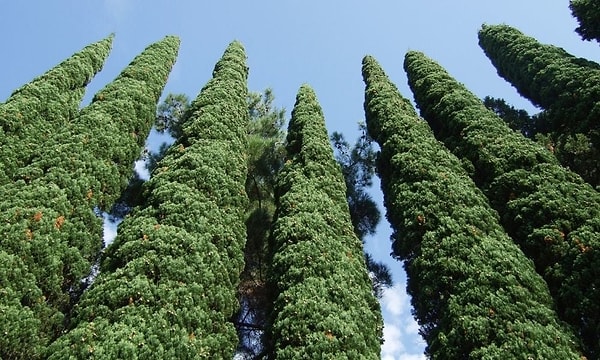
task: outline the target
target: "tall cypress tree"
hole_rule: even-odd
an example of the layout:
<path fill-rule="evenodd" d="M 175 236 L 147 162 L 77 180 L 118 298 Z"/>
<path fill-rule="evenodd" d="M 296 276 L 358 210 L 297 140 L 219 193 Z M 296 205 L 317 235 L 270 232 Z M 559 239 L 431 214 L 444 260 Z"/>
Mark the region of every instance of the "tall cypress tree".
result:
<path fill-rule="evenodd" d="M 109 198 L 120 191 L 122 185 L 126 184 L 134 162 L 141 150 L 142 141 L 130 135 L 133 129 L 142 129 L 139 135 L 145 138 L 153 121 L 156 103 L 175 59 L 179 42 L 176 38 L 170 37 L 149 47 L 128 66 L 118 78 L 99 93 L 91 105 L 46 142 L 44 151 L 25 168 L 20 170 L 23 177 L 17 181 L 0 186 L 0 245 L 2 258 L 0 276 L 3 291 L 0 298 L 0 332 L 5 335 L 0 338 L 0 357 L 5 358 L 36 358 L 42 356 L 45 346 L 59 334 L 67 321 L 71 306 L 75 302 L 85 286 L 84 278 L 88 276 L 102 246 L 102 221 L 95 213 L 94 207 L 98 206 L 104 198 L 103 193 Z M 127 154 L 115 155 L 124 148 L 129 149 Z M 120 172 L 126 166 L 129 170 Z"/>
<path fill-rule="evenodd" d="M 409 101 L 403 98 L 373 57 L 366 56 L 363 61 L 363 77 L 366 84 L 365 97 L 365 111 L 369 133 L 381 146 L 378 168 L 388 218 L 394 230 L 393 254 L 403 260 L 408 277 L 408 290 L 411 295 L 415 315 L 421 326 L 421 332 L 428 344 L 426 352 L 433 359 L 501 359 L 512 358 L 577 359 L 578 353 L 569 329 L 558 320 L 546 285 L 532 264 L 506 234 L 499 223 L 496 213 L 462 167 L 462 163 L 436 140 L 426 122 L 419 118 Z"/>
<path fill-rule="evenodd" d="M 36 78 L 29 83 L 14 91 L 5 103 L 0 104 L 0 184 L 11 182 L 19 169 L 28 164 L 32 156 L 44 151 L 44 144 L 51 136 L 53 132 L 66 126 L 77 114 L 87 85 L 96 73 L 100 71 L 111 49 L 113 34 L 104 39 L 89 45 L 44 74 Z"/>
<path fill-rule="evenodd" d="M 288 159 L 278 176 L 276 191 L 277 211 L 272 230 L 271 243 L 272 258 L 270 266 L 270 279 L 275 293 L 272 322 L 268 333 L 272 341 L 270 350 L 274 359 L 320 358 L 333 359 L 350 358 L 373 359 L 379 358 L 382 322 L 378 304 L 371 290 L 371 285 L 366 269 L 361 241 L 354 234 L 346 199 L 344 180 L 339 166 L 334 159 L 327 133 L 322 112 L 312 88 L 304 84 L 299 90 L 288 129 L 287 146 Z"/>
<path fill-rule="evenodd" d="M 573 15 L 578 20 L 579 26 L 574 30 L 585 40 L 595 40 L 600 42 L 600 4 L 594 0 L 571 0 L 569 6 Z"/>
<path fill-rule="evenodd" d="M 107 249 L 102 262 L 101 273 L 77 306 L 73 328 L 50 347 L 50 359 L 84 358 L 90 356 L 102 359 L 150 359 L 232 358 L 237 342 L 236 332 L 231 320 L 238 306 L 236 296 L 237 284 L 243 265 L 243 253 L 246 234 L 244 220 L 247 199 L 244 188 L 246 179 L 246 131 L 248 123 L 245 52 L 240 42 L 232 42 L 216 65 L 212 77 L 186 113 L 181 137 L 169 150 L 145 186 L 146 199 L 121 225 L 115 242 Z"/>
<path fill-rule="evenodd" d="M 543 117 L 548 123 L 553 150 L 561 162 L 575 171 L 594 186 L 600 185 L 600 99 L 600 65 L 584 59 L 578 58 L 555 46 L 541 44 L 535 39 L 525 35 L 518 30 L 507 25 L 484 25 L 479 33 L 479 43 L 501 76 L 512 84 L 520 94 L 547 111 Z"/>
<path fill-rule="evenodd" d="M 501 217 L 501 221 L 509 235 L 519 244 L 528 257 L 534 260 L 538 272 L 544 277 L 555 300 L 559 316 L 574 326 L 584 345 L 584 350 L 590 358 L 598 357 L 600 332 L 600 254 L 597 250 L 600 246 L 600 194 L 577 175 L 557 164 L 555 159 L 549 151 L 512 130 L 474 95 L 452 77 L 439 65 L 420 52 L 408 52 L 404 64 L 409 83 L 422 114 L 431 125 L 437 137 L 457 156 L 473 167 L 475 182 L 482 188 Z"/>

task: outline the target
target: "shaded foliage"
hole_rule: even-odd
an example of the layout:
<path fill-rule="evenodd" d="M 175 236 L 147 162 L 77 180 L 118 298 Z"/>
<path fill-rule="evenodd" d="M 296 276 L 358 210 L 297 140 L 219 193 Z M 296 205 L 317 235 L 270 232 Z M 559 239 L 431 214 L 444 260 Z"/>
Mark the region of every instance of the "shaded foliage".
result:
<path fill-rule="evenodd" d="M 269 347 L 270 357 L 278 359 L 321 358 L 379 358 L 382 329 L 382 322 L 378 303 L 372 293 L 360 241 L 353 232 L 344 187 L 344 180 L 329 143 L 322 112 L 315 95 L 310 87 L 303 85 L 299 90 L 288 128 L 287 143 L 287 161 L 277 177 L 276 196 L 277 210 L 270 240 L 271 259 L 269 269 L 269 281 L 275 291 L 271 324 L 267 331 L 272 342 Z"/>
<path fill-rule="evenodd" d="M 573 16 L 578 20 L 579 26 L 574 30 L 585 40 L 595 40 L 600 42 L 600 4 L 595 0 L 571 0 L 569 6 Z"/>
<path fill-rule="evenodd" d="M 246 218 L 247 240 L 244 254 L 245 267 L 242 273 L 238 294 L 241 306 L 236 322 L 240 342 L 236 356 L 250 359 L 261 358 L 265 351 L 265 329 L 269 310 L 270 292 L 266 282 L 268 243 L 269 234 L 275 208 L 274 197 L 275 177 L 283 165 L 285 153 L 285 133 L 282 128 L 285 122 L 285 109 L 274 106 L 274 95 L 272 89 L 266 88 L 263 93 L 249 92 L 247 100 L 250 121 L 247 129 L 248 149 L 247 165 L 248 171 L 245 188 L 250 200 Z"/>
<path fill-rule="evenodd" d="M 244 186 L 246 175 L 245 161 L 247 114 L 245 105 L 247 72 L 244 49 L 240 43 L 232 42 L 215 66 L 213 76 L 187 110 L 181 137 L 168 151 L 151 178 L 144 186 L 145 198 L 143 205 L 133 211 L 122 223 L 114 243 L 106 249 L 98 278 L 77 305 L 72 328 L 52 345 L 50 359 L 81 358 L 91 356 L 104 359 L 126 359 L 156 358 L 165 359 L 232 358 L 237 339 L 231 318 L 237 310 L 238 304 L 235 294 L 243 264 L 243 251 L 245 240 L 244 214 L 247 204 Z"/>
<path fill-rule="evenodd" d="M 596 250 L 600 245 L 600 230 L 597 226 L 600 213 L 600 194 L 576 174 L 560 166 L 548 150 L 513 131 L 495 114 L 486 108 L 477 97 L 449 75 L 440 65 L 418 52 L 409 52 L 405 59 L 405 68 L 409 79 L 409 83 L 422 114 L 435 130 L 436 135 L 454 154 L 473 164 L 476 182 L 489 198 L 492 205 L 499 213 L 504 228 L 534 262 L 537 270 L 546 281 L 555 302 L 559 316 L 573 326 L 583 343 L 586 355 L 591 358 L 597 358 L 600 332 L 600 254 Z"/>
<path fill-rule="evenodd" d="M 365 97 L 365 110 L 369 134 L 382 146 L 377 169 L 381 178 L 388 218 L 394 229 L 393 253 L 403 261 L 408 277 L 408 291 L 411 295 L 415 315 L 421 327 L 421 333 L 427 342 L 427 354 L 433 359 L 492 359 L 519 358 L 576 359 L 579 355 L 570 332 L 557 318 L 547 286 L 524 255 L 501 228 L 496 213 L 462 167 L 462 163 L 436 140 L 426 122 L 419 118 L 409 101 L 403 98 L 373 57 L 366 56 L 363 61 L 363 77 L 366 84 Z M 412 52 L 407 55 L 408 62 L 421 55 Z"/>

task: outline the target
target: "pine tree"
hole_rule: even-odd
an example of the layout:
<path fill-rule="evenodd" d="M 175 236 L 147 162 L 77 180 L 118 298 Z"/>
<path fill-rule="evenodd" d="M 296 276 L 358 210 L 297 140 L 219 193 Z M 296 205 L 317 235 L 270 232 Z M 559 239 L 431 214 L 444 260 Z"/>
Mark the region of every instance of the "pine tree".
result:
<path fill-rule="evenodd" d="M 275 292 L 271 327 L 267 330 L 272 342 L 270 350 L 274 359 L 320 358 L 327 359 L 356 358 L 379 358 L 382 323 L 378 304 L 372 293 L 370 281 L 366 270 L 361 242 L 354 233 L 350 219 L 343 178 L 339 166 L 334 159 L 324 122 L 323 115 L 313 90 L 304 84 L 299 90 L 288 129 L 287 146 L 288 159 L 278 176 L 276 191 L 277 210 L 271 238 L 272 259 L 270 265 L 270 281 Z"/>
<path fill-rule="evenodd" d="M 571 168 L 594 186 L 600 185 L 600 90 L 600 65 L 582 58 L 578 58 L 555 46 L 541 44 L 536 39 L 526 36 L 518 30 L 506 25 L 484 25 L 479 33 L 479 44 L 498 71 L 499 75 L 511 83 L 520 94 L 545 110 L 545 117 L 551 137 L 553 151 L 562 164 Z"/>
<path fill-rule="evenodd" d="M 0 357 L 8 359 L 34 359 L 42 356 L 45 346 L 59 335 L 68 319 L 72 304 L 76 301 L 86 285 L 86 280 L 102 246 L 102 222 L 95 212 L 95 208 L 121 191 L 132 170 L 132 164 L 139 154 L 143 141 L 132 136 L 133 129 L 145 138 L 154 119 L 155 106 L 177 54 L 178 39 L 170 37 L 149 47 L 128 66 L 115 81 L 99 92 L 92 104 L 46 141 L 44 150 L 26 167 L 20 170 L 22 177 L 17 181 L 0 186 L 0 245 L 2 258 L 0 276 L 3 291 L 0 298 L 0 334 Z M 127 154 L 117 154 L 125 148 L 129 149 Z"/>
<path fill-rule="evenodd" d="M 571 0 L 569 6 L 572 12 L 572 15 L 579 21 L 579 26 L 574 30 L 585 40 L 595 40 L 600 42 L 600 4 L 595 0 Z"/>
<path fill-rule="evenodd" d="M 433 359 L 499 359 L 514 358 L 577 359 L 578 355 L 571 332 L 557 319 L 547 287 L 530 262 L 500 227 L 496 214 L 462 167 L 462 163 L 436 140 L 426 122 L 419 118 L 408 100 L 402 98 L 396 87 L 392 84 L 374 58 L 368 56 L 363 59 L 363 77 L 366 84 L 365 97 L 365 111 L 369 133 L 381 146 L 378 168 L 388 218 L 394 229 L 393 254 L 403 260 L 408 277 L 408 290 L 411 295 L 415 315 L 421 326 L 421 332 L 428 344 L 426 352 Z"/>
<path fill-rule="evenodd" d="M 111 49 L 113 34 L 104 39 L 89 45 L 44 74 L 13 92 L 5 103 L 0 104 L 0 185 L 16 180 L 15 176 L 19 169 L 28 164 L 32 156 L 44 151 L 44 144 L 50 137 L 52 133 L 68 124 L 79 113 L 79 107 L 85 92 L 85 87 L 99 70 L 100 71 Z"/>
<path fill-rule="evenodd" d="M 420 52 L 409 52 L 406 56 L 404 65 L 410 85 L 422 115 L 431 125 L 437 138 L 444 142 L 447 147 L 473 169 L 473 177 L 489 198 L 493 207 L 499 212 L 503 226 L 508 233 L 520 246 L 527 256 L 534 260 L 537 270 L 545 279 L 556 304 L 558 313 L 561 318 L 574 326 L 584 345 L 584 352 L 591 358 L 598 357 L 600 332 L 600 253 L 596 250 L 600 245 L 600 194 L 577 175 L 557 164 L 556 160 L 548 150 L 512 130 L 495 114 L 486 108 L 477 97 L 454 79 L 439 65 Z"/>
<path fill-rule="evenodd" d="M 85 358 L 91 356 L 100 359 L 161 359 L 232 358 L 237 342 L 236 332 L 231 319 L 237 309 L 236 289 L 242 267 L 245 236 L 244 214 L 247 203 L 244 187 L 247 171 L 245 158 L 247 121 L 246 94 L 247 69 L 244 49 L 240 43 L 232 42 L 215 66 L 212 79 L 207 83 L 186 113 L 181 130 L 182 135 L 159 163 L 151 178 L 145 185 L 145 202 L 125 219 L 121 225 L 114 243 L 105 251 L 99 276 L 76 307 L 73 328 L 52 345 L 49 359 Z"/>

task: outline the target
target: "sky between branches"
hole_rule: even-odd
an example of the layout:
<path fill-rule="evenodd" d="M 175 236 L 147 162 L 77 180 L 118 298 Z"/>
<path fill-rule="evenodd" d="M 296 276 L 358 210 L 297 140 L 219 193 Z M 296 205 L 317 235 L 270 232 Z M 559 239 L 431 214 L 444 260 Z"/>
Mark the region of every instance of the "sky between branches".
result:
<path fill-rule="evenodd" d="M 178 59 L 164 93 L 175 92 L 194 98 L 211 76 L 212 68 L 232 39 L 239 39 L 245 46 L 248 56 L 250 91 L 259 91 L 270 86 L 274 91 L 277 105 L 291 111 L 299 86 L 307 82 L 315 91 L 323 110 L 329 132 L 341 131 L 351 140 L 358 135 L 356 123 L 363 119 L 364 88 L 360 70 L 362 57 L 368 53 L 376 58 L 406 98 L 412 99 L 402 67 L 405 52 L 411 50 L 422 51 L 446 68 L 450 74 L 479 96 L 502 97 L 515 106 L 535 113 L 535 108 L 517 95 L 514 89 L 500 78 L 477 44 L 477 31 L 483 23 L 493 24 L 506 23 L 541 41 L 562 47 L 570 53 L 600 62 L 600 44 L 581 41 L 575 33 L 576 22 L 569 12 L 567 0 L 511 0 L 496 2 L 460 0 L 448 2 L 437 0 L 408 1 L 388 0 L 366 1 L 347 0 L 342 2 L 309 0 L 301 1 L 216 1 L 210 2 L 187 0 L 112 0 L 94 1 L 58 0 L 50 2 L 26 0 L 7 2 L 2 5 L 3 20 L 0 24 L 0 33 L 4 34 L 0 76 L 0 101 L 4 101 L 13 90 L 49 69 L 86 45 L 116 32 L 113 49 L 103 70 L 88 87 L 87 103 L 93 94 L 111 80 L 146 46 L 169 34 L 178 35 L 182 41 Z M 412 319 L 401 264 L 390 258 L 389 225 L 383 221 L 377 234 L 367 241 L 367 248 L 377 260 L 383 260 L 392 267 L 396 286 L 386 292 L 382 301 L 385 321 L 383 359 L 421 359 L 424 345 L 417 335 L 417 326 Z M 378 182 L 373 190 L 376 201 L 382 204 Z"/>

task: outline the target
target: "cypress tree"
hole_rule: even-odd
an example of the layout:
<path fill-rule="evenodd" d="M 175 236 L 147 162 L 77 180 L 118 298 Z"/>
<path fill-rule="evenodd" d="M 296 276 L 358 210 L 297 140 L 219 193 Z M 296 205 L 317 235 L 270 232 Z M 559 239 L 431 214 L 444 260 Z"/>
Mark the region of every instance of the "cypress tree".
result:
<path fill-rule="evenodd" d="M 243 264 L 243 252 L 246 234 L 244 220 L 247 198 L 244 190 L 247 168 L 245 154 L 248 116 L 246 102 L 247 90 L 246 86 L 247 72 L 244 49 L 240 43 L 233 41 L 215 67 L 212 78 L 202 90 L 185 115 L 181 137 L 168 151 L 145 186 L 144 203 L 121 223 L 116 241 L 106 250 L 98 277 L 76 307 L 72 329 L 51 346 L 50 359 L 86 358 L 90 356 L 101 359 L 163 359 L 232 358 L 237 342 L 236 330 L 230 320 L 237 309 L 236 290 Z"/>
<path fill-rule="evenodd" d="M 600 170 L 598 166 L 600 159 L 600 65 L 584 59 L 578 58 L 555 46 L 541 44 L 535 39 L 525 35 L 518 30 L 507 25 L 484 25 L 479 32 L 479 43 L 499 74 L 516 88 L 521 95 L 546 110 L 544 118 L 548 123 L 552 148 L 561 163 L 571 168 L 594 186 L 600 185 Z"/>
<path fill-rule="evenodd" d="M 4 184 L 14 180 L 15 175 L 19 169 L 28 164 L 34 154 L 43 151 L 44 144 L 50 137 L 52 133 L 68 124 L 78 113 L 80 104 L 84 95 L 85 87 L 99 70 L 100 71 L 111 49 L 113 34 L 104 39 L 89 45 L 44 74 L 13 92 L 6 102 L 0 105 L 0 184 Z"/>
<path fill-rule="evenodd" d="M 304 84 L 299 90 L 288 128 L 287 145 L 288 158 L 278 177 L 276 189 L 277 210 L 270 241 L 272 256 L 269 272 L 270 281 L 274 290 L 274 301 L 271 326 L 268 330 L 272 342 L 270 350 L 274 359 L 320 358 L 325 359 L 379 359 L 382 322 L 378 304 L 372 292 L 360 240 L 354 234 L 345 194 L 344 180 L 339 166 L 334 159 L 327 133 L 322 112 L 312 88 Z"/>
<path fill-rule="evenodd" d="M 528 257 L 534 260 L 537 270 L 545 279 L 556 304 L 559 316 L 574 326 L 584 345 L 584 352 L 591 358 L 598 357 L 600 326 L 600 254 L 597 250 L 600 245 L 600 194 L 577 175 L 557 164 L 555 159 L 549 151 L 512 130 L 492 111 L 487 109 L 476 96 L 455 80 L 439 65 L 420 52 L 409 52 L 406 56 L 404 66 L 408 75 L 409 83 L 422 114 L 431 125 L 437 137 L 456 155 L 473 168 L 475 182 L 482 188 L 501 217 L 501 221 L 509 235 L 519 244 Z"/>
<path fill-rule="evenodd" d="M 76 302 L 86 284 L 84 278 L 88 276 L 102 246 L 102 222 L 93 209 L 100 204 L 105 192 L 109 198 L 120 191 L 120 185 L 126 184 L 134 161 L 140 153 L 142 141 L 130 135 L 133 129 L 143 129 L 138 133 L 145 138 L 153 121 L 156 103 L 175 59 L 179 42 L 176 38 L 170 37 L 151 46 L 133 61 L 114 82 L 105 87 L 90 106 L 46 142 L 44 151 L 29 165 L 20 171 L 23 176 L 17 181 L 0 186 L 0 239 L 1 257 L 6 260 L 1 263 L 0 278 L 3 290 L 0 299 L 0 333 L 5 334 L 0 339 L 0 357 L 34 359 L 42 356 L 45 346 L 59 335 L 68 319 L 72 304 Z M 114 154 L 126 147 L 130 152 L 117 158 Z M 129 170 L 120 172 L 127 162 Z M 13 326 L 18 318 L 19 326 Z"/>
<path fill-rule="evenodd" d="M 363 77 L 366 84 L 365 97 L 365 111 L 369 133 L 381 146 L 378 167 L 388 218 L 394 230 L 393 254 L 403 260 L 408 277 L 408 290 L 411 295 L 415 315 L 421 326 L 421 332 L 428 344 L 426 352 L 433 359 L 498 359 L 515 358 L 573 359 L 579 358 L 572 334 L 557 318 L 547 286 L 529 261 L 503 230 L 496 213 L 462 167 L 461 162 L 436 140 L 426 122 L 419 118 L 409 101 L 403 98 L 373 57 L 368 56 L 363 59 Z"/>
<path fill-rule="evenodd" d="M 569 6 L 573 16 L 579 21 L 579 26 L 574 30 L 585 40 L 593 40 L 600 41 L 600 4 L 594 0 L 571 0 Z"/>

